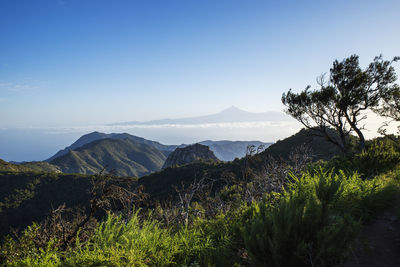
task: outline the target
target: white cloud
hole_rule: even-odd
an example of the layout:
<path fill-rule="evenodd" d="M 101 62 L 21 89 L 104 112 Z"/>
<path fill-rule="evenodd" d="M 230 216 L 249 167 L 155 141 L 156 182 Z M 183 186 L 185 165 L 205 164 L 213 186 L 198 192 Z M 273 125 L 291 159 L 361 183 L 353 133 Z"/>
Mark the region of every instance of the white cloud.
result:
<path fill-rule="evenodd" d="M 57 127 L 51 128 L 47 128 L 48 130 L 56 132 L 66 132 L 95 131 L 119 131 L 139 129 L 244 129 L 263 128 L 267 129 L 274 128 L 285 128 L 298 126 L 298 123 L 296 121 L 290 122 L 275 122 L 267 121 L 265 122 L 240 122 L 218 123 L 189 124 L 164 124 L 142 125 L 93 125 L 87 126 L 67 127 L 61 128 Z"/>
<path fill-rule="evenodd" d="M 209 139 L 214 140 L 256 140 L 268 142 L 274 142 L 294 134 L 300 130 L 303 126 L 298 122 L 294 120 L 292 121 L 286 121 L 278 122 L 274 121 L 254 122 L 207 123 L 197 124 L 177 124 L 129 125 L 94 125 L 71 127 L 30 128 L 29 131 L 39 131 L 53 136 L 71 134 L 78 136 L 95 131 L 110 133 L 120 133 L 125 132 L 134 135 L 168 144 L 192 143 Z M 382 119 L 370 113 L 367 128 L 364 132 L 367 139 L 378 136 L 377 129 L 381 125 Z M 395 129 L 393 124 L 391 128 Z"/>
<path fill-rule="evenodd" d="M 121 126 L 95 125 L 80 127 L 48 128 L 40 130 L 48 134 L 53 135 L 74 134 L 81 135 L 96 131 L 108 133 L 120 133 L 125 132 L 134 135 L 168 144 L 192 143 L 209 139 L 214 140 L 255 140 L 271 142 L 287 137 L 299 131 L 301 127 L 299 123 L 294 122 L 283 122 L 279 123 L 273 122 L 248 122 L 226 123 L 183 124 L 144 125 L 125 125 Z"/>
<path fill-rule="evenodd" d="M 27 82 L 1 82 L 0 85 L 0 91 L 17 92 L 23 92 L 29 90 L 34 90 L 40 88 L 35 84 L 34 84 Z"/>

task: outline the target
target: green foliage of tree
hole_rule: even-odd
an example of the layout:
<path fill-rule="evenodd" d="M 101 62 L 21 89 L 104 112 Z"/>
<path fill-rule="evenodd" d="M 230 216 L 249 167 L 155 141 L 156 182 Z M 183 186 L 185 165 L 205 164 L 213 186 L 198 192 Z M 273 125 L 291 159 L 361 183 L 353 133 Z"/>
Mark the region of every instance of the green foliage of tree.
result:
<path fill-rule="evenodd" d="M 287 108 L 286 112 L 303 124 L 306 128 L 313 129 L 318 133 L 324 136 L 331 142 L 338 146 L 344 152 L 349 151 L 349 142 L 348 137 L 351 133 L 355 133 L 358 137 L 361 150 L 365 150 L 365 138 L 362 132 L 364 128 L 361 122 L 367 118 L 365 112 L 369 110 L 380 110 L 384 101 L 392 105 L 391 99 L 399 92 L 399 87 L 395 82 L 397 78 L 392 62 L 397 61 L 398 57 L 390 61 L 383 60 L 382 56 L 376 57 L 365 70 L 359 66 L 359 56 L 353 55 L 340 62 L 337 60 L 333 62 L 333 66 L 330 70 L 329 82 L 325 82 L 323 75 L 318 80 L 319 88 L 311 91 L 309 86 L 303 91 L 299 93 L 294 93 L 290 90 L 282 95 L 282 102 Z M 328 132 L 328 128 L 333 128 L 337 133 L 337 137 Z"/>
<path fill-rule="evenodd" d="M 398 85 L 393 85 L 388 92 L 384 95 L 382 105 L 374 110 L 376 112 L 382 116 L 392 119 L 393 121 L 400 122 L 400 86 Z M 390 122 L 385 123 L 382 127 L 381 125 L 380 132 L 384 135 L 386 135 L 387 131 L 386 126 L 388 126 Z M 400 60 L 400 57 L 395 57 L 392 61 L 396 61 Z M 392 78 L 394 81 L 396 78 L 394 75 Z M 398 126 L 398 130 L 400 133 L 400 126 Z"/>

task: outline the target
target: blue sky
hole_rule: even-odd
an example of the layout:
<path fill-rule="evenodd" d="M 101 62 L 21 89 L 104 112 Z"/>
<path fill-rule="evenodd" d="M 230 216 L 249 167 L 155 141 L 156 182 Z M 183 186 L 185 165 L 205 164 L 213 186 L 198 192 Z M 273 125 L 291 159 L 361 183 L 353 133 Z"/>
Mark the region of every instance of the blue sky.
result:
<path fill-rule="evenodd" d="M 328 71 L 334 59 L 342 59 L 354 53 L 360 54 L 362 64 L 366 64 L 381 52 L 387 59 L 400 54 L 400 35 L 396 33 L 400 27 L 400 1 L 244 1 L 240 0 L 218 1 L 191 0 L 183 1 L 117 1 L 72 1 L 68 0 L 36 1 L 2 0 L 0 4 L 0 121 L 1 127 L 40 127 L 97 124 L 131 120 L 145 120 L 169 117 L 180 117 L 213 113 L 232 105 L 251 111 L 283 110 L 280 101 L 281 93 L 290 88 L 301 91 L 306 85 L 315 83 L 315 76 Z"/>
<path fill-rule="evenodd" d="M 334 60 L 358 54 L 362 65 L 366 66 L 376 55 L 383 54 L 386 59 L 400 55 L 400 21 L 399 17 L 400 1 L 291 1 L 223 0 L 139 0 L 135 1 L 107 0 L 39 0 L 35 1 L 1 0 L 0 8 L 0 158 L 7 160 L 42 160 L 69 144 L 81 135 L 93 130 L 106 131 L 126 131 L 101 127 L 105 124 L 126 121 L 136 121 L 197 116 L 215 113 L 233 105 L 250 112 L 282 111 L 281 94 L 291 88 L 298 91 L 315 82 L 316 77 L 329 70 Z M 169 144 L 189 143 L 209 139 L 251 140 L 274 141 L 295 133 L 301 126 L 295 121 L 293 126 L 225 127 L 182 129 L 176 128 L 132 129 L 129 133 Z M 366 136 L 377 135 L 373 129 Z"/>

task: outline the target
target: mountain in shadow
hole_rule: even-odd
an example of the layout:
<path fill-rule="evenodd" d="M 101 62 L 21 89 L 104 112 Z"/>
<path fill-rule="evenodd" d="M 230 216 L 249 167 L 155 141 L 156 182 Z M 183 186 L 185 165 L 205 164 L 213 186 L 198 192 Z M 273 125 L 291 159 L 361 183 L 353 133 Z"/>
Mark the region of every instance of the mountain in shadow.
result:
<path fill-rule="evenodd" d="M 192 145 L 186 146 L 182 148 L 178 148 L 168 156 L 163 166 L 163 169 L 169 167 L 174 166 L 178 166 L 190 163 L 197 162 L 219 162 L 219 160 L 210 149 L 208 146 L 196 143 Z"/>
<path fill-rule="evenodd" d="M 304 129 L 304 128 L 295 134 L 282 140 L 279 140 L 275 143 L 271 145 L 260 154 L 266 155 L 270 155 L 276 158 L 288 159 L 289 155 L 302 147 L 309 150 L 312 155 L 314 160 L 328 160 L 334 156 L 342 154 L 342 151 L 335 145 L 327 140 L 324 136 L 320 136 L 319 133 L 312 129 Z M 329 129 L 331 137 L 337 135 L 334 129 Z"/>

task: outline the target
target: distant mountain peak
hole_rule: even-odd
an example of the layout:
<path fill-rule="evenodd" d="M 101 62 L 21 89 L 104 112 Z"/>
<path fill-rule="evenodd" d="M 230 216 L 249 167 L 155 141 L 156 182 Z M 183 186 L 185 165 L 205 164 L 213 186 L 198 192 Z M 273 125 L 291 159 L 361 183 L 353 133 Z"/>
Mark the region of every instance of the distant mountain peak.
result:
<path fill-rule="evenodd" d="M 282 112 L 275 112 L 273 111 L 257 113 L 258 112 L 249 112 L 241 109 L 235 106 L 231 106 L 223 110 L 218 113 L 208 115 L 193 117 L 188 117 L 173 119 L 164 119 L 149 121 L 145 121 L 141 122 L 135 121 L 126 122 L 111 124 L 109 124 L 113 126 L 118 125 L 161 125 L 184 124 L 193 124 L 216 123 L 246 122 L 252 122 L 259 121 L 257 122 L 276 121 L 280 122 L 285 121 L 292 120 L 291 117 Z"/>
<path fill-rule="evenodd" d="M 241 113 L 246 112 L 247 114 L 247 111 L 245 111 L 233 105 L 225 109 L 218 113 L 236 113 L 240 112 Z"/>
<path fill-rule="evenodd" d="M 241 109 L 233 105 L 224 110 L 229 111 L 233 111 L 231 110 L 235 111 L 238 110 L 243 111 Z"/>

